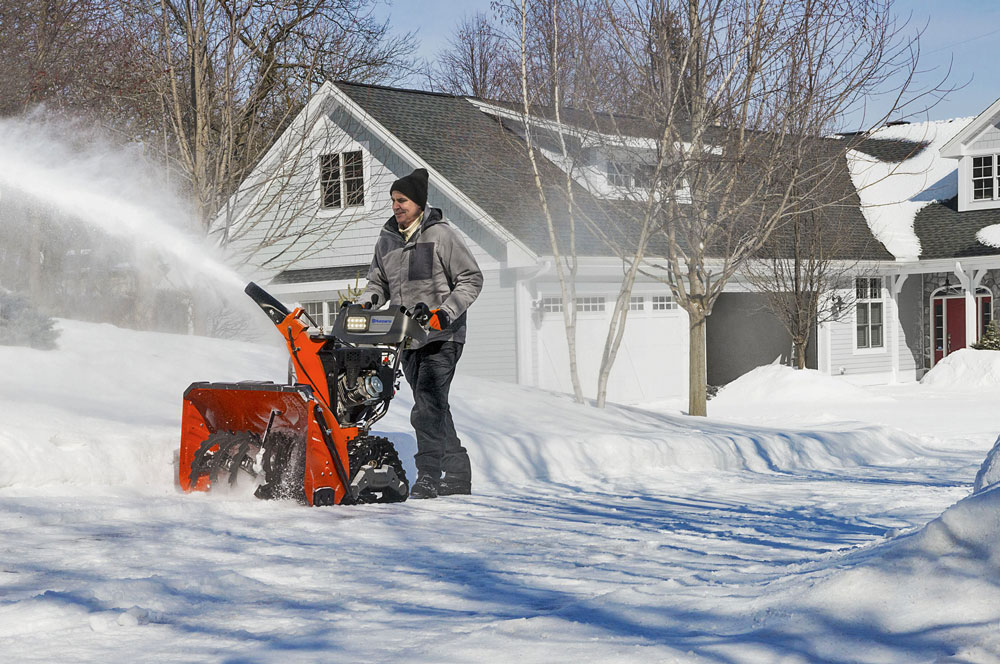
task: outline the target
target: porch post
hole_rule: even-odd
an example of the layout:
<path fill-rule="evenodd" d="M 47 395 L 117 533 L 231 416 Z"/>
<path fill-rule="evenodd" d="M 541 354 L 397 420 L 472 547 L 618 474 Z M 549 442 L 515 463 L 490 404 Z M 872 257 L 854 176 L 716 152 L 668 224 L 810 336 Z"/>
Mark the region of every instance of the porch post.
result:
<path fill-rule="evenodd" d="M 977 339 L 977 332 L 976 315 L 977 311 L 975 295 L 975 287 L 973 283 L 973 276 L 962 268 L 960 261 L 956 261 L 955 266 L 954 273 L 959 280 L 964 290 L 965 312 L 965 347 L 970 347 Z"/>
<path fill-rule="evenodd" d="M 890 277 L 890 291 L 893 311 L 892 322 L 892 328 L 890 334 L 891 372 L 890 384 L 895 384 L 899 382 L 900 359 L 899 347 L 900 347 L 899 341 L 901 326 L 899 314 L 899 294 L 909 274 L 899 274 Z"/>

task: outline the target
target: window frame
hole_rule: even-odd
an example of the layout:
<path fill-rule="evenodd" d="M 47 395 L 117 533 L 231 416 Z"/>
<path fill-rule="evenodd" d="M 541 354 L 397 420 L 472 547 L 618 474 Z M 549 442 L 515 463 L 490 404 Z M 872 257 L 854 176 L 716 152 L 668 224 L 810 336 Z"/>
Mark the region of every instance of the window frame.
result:
<path fill-rule="evenodd" d="M 884 295 L 884 285 L 882 277 L 856 277 L 855 282 L 855 296 L 853 338 L 854 351 L 864 353 L 883 353 L 887 351 L 886 336 L 886 303 Z M 873 323 L 872 313 L 877 305 L 879 313 L 879 323 Z M 873 341 L 873 333 L 874 329 L 878 330 L 879 342 L 876 346 Z M 865 343 L 863 344 L 861 338 L 862 326 L 865 331 Z M 865 322 L 861 322 L 861 310 L 865 311 Z M 861 282 L 866 282 L 862 288 Z"/>
<path fill-rule="evenodd" d="M 651 296 L 651 311 L 656 312 L 667 312 L 679 310 L 679 305 L 673 295 L 674 294 L 664 294 L 655 294 Z"/>
<path fill-rule="evenodd" d="M 367 152 L 360 146 L 352 146 L 352 149 L 345 149 L 338 152 L 323 152 L 318 154 L 318 186 L 319 208 L 322 212 L 337 212 L 368 209 L 367 182 L 369 178 L 367 160 Z M 327 177 L 327 162 L 336 156 L 336 180 Z M 337 201 L 327 205 L 328 185 L 335 185 Z M 360 194 L 360 200 L 348 201 L 352 194 Z M 352 188 L 351 184 L 360 181 L 360 188 Z M 355 175 L 348 175 L 349 167 Z"/>
<path fill-rule="evenodd" d="M 994 201 L 998 200 L 998 187 L 1000 175 L 997 171 L 998 163 L 998 155 L 994 154 L 976 155 L 971 157 L 970 187 L 970 199 L 971 203 Z M 988 184 L 989 195 L 980 196 L 976 186 L 981 183 Z M 988 169 L 988 173 L 981 172 L 977 177 L 977 169 L 983 170 Z M 986 160 L 986 164 L 976 164 L 981 160 Z M 980 191 L 988 191 L 984 186 Z"/>

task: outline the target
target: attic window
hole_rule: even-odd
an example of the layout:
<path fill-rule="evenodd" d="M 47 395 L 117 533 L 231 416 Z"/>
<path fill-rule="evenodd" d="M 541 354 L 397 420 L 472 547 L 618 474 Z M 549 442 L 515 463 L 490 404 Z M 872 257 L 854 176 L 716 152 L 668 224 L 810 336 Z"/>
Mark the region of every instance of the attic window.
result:
<path fill-rule="evenodd" d="M 325 209 L 337 209 L 364 205 L 364 175 L 362 151 L 353 151 L 334 154 L 320 155 L 320 164 L 321 206 Z"/>
<path fill-rule="evenodd" d="M 608 160 L 607 165 L 607 181 L 609 185 L 628 188 L 648 189 L 652 187 L 655 170 L 654 166 L 646 164 L 625 164 Z"/>
<path fill-rule="evenodd" d="M 973 191 L 973 200 L 992 200 L 997 198 L 996 191 L 997 193 L 996 179 L 998 174 L 996 164 L 996 155 L 989 155 L 987 156 L 973 157 L 972 173 Z"/>

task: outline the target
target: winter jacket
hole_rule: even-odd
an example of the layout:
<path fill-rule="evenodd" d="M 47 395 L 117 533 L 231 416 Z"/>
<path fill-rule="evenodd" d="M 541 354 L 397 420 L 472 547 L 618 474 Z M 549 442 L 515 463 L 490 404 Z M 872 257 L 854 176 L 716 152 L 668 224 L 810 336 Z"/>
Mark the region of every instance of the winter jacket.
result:
<path fill-rule="evenodd" d="M 440 331 L 432 332 L 424 343 L 449 340 L 464 343 L 466 339 L 467 318 L 466 311 L 480 293 L 483 285 L 483 276 L 474 257 L 457 232 L 444 218 L 440 209 L 428 208 L 419 227 L 409 240 L 405 242 L 394 217 L 385 224 L 376 243 L 373 260 L 368 275 L 368 285 L 359 299 L 361 303 L 371 302 L 376 294 L 379 304 L 387 302 L 411 308 L 422 301 L 431 309 L 443 309 L 452 321 L 450 326 Z"/>

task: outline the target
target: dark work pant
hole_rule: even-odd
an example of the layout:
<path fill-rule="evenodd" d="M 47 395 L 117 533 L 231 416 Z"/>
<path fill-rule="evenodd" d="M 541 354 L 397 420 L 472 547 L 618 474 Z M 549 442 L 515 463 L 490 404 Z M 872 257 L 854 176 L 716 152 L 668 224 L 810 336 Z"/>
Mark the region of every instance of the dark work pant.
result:
<path fill-rule="evenodd" d="M 440 478 L 442 470 L 449 478 L 471 481 L 471 467 L 468 455 L 457 436 L 449 406 L 449 393 L 456 366 L 463 350 L 463 344 L 451 341 L 438 341 L 417 349 L 404 351 L 402 362 L 404 374 L 413 392 L 414 406 L 411 412 L 410 421 L 416 433 L 417 451 L 415 458 L 418 475 L 429 475 L 436 479 Z"/>

